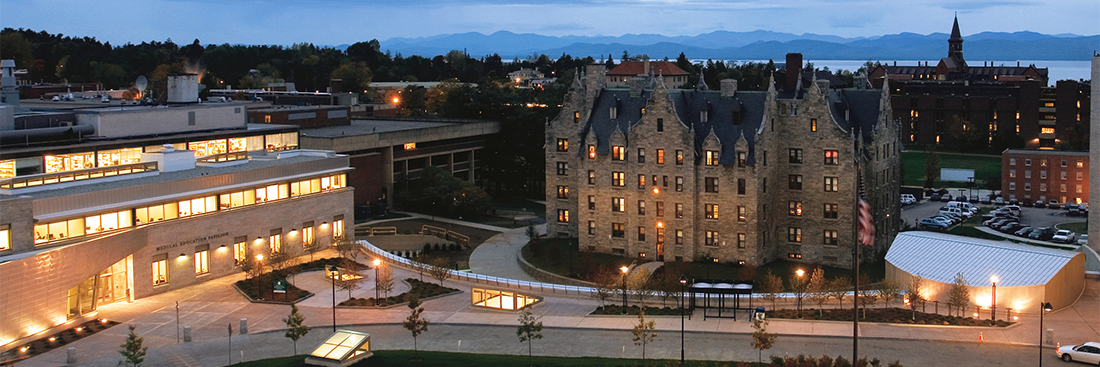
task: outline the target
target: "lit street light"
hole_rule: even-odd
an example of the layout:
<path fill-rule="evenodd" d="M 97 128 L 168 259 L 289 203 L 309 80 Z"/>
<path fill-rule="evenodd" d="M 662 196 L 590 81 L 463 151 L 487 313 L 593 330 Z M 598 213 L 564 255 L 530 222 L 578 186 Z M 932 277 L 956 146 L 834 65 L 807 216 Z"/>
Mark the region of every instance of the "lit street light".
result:
<path fill-rule="evenodd" d="M 803 318 L 802 309 L 803 287 L 802 286 L 803 282 L 802 279 L 805 273 L 803 269 L 799 268 L 796 271 L 798 282 L 797 289 L 796 287 L 798 298 L 798 316 L 801 320 L 802 316 Z"/>
<path fill-rule="evenodd" d="M 996 317 L 996 285 L 999 279 L 996 275 L 992 275 L 990 279 L 992 283 L 992 291 L 991 314 L 991 321 L 995 323 Z"/>
<path fill-rule="evenodd" d="M 381 265 L 382 263 L 380 259 L 373 259 L 373 264 L 375 267 L 376 272 L 375 273 L 375 289 L 376 291 L 375 304 L 377 304 L 379 300 L 378 278 L 378 269 Z"/>
<path fill-rule="evenodd" d="M 1043 321 L 1045 313 L 1052 310 L 1052 305 L 1047 302 L 1040 302 L 1040 331 L 1039 354 L 1039 367 L 1043 366 L 1042 365 L 1043 347 L 1044 340 L 1043 339 L 1043 334 L 1045 330 L 1043 326 Z"/>
<path fill-rule="evenodd" d="M 623 308 L 623 312 L 626 313 L 627 301 L 627 290 L 626 277 L 630 267 L 624 266 L 620 268 L 623 274 Z"/>

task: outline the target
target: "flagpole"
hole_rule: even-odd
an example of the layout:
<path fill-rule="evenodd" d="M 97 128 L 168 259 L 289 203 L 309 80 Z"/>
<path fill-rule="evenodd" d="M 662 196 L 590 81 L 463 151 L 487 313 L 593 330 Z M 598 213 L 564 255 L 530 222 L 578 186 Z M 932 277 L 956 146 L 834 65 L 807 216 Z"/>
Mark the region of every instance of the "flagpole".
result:
<path fill-rule="evenodd" d="M 859 266 L 860 262 L 859 256 L 863 233 L 862 228 L 862 219 L 861 194 L 863 189 L 863 185 L 860 164 L 861 159 L 858 143 L 855 148 L 856 156 L 855 163 L 857 174 L 857 186 L 855 194 L 854 203 L 857 210 L 857 237 L 853 247 L 853 278 L 855 287 L 853 294 L 853 355 L 852 364 L 855 365 L 859 358 L 858 336 L 859 328 Z"/>

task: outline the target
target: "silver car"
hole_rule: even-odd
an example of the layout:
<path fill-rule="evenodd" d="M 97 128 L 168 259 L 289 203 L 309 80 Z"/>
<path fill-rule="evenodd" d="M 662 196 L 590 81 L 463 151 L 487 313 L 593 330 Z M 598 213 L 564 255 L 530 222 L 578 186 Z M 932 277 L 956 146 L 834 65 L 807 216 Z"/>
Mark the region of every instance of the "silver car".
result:
<path fill-rule="evenodd" d="M 1058 357 L 1067 362 L 1074 361 L 1086 363 L 1095 365 L 1100 363 L 1100 343 L 1094 342 L 1086 342 L 1086 343 L 1079 345 L 1062 346 L 1056 350 Z"/>

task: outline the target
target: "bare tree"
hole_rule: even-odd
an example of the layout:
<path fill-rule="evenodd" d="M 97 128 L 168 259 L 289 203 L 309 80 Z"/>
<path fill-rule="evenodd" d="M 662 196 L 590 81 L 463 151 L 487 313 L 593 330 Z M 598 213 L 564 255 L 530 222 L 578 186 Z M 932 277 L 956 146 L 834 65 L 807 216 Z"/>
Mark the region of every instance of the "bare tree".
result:
<path fill-rule="evenodd" d="M 824 276 L 824 270 L 820 267 L 816 267 L 811 273 L 809 281 L 806 286 L 806 294 L 810 301 L 818 305 L 819 315 L 820 317 L 822 314 L 823 305 L 829 300 L 829 294 L 826 287 L 827 285 Z"/>
<path fill-rule="evenodd" d="M 342 270 L 335 281 L 337 289 L 348 291 L 348 298 L 351 299 L 351 292 L 360 288 L 360 282 L 368 280 L 366 275 L 362 274 L 354 263 L 351 263 Z"/>
<path fill-rule="evenodd" d="M 543 323 L 533 315 L 529 308 L 527 309 L 520 315 L 519 320 L 520 324 L 517 329 L 516 333 L 520 342 L 527 342 L 529 345 L 529 358 L 532 354 L 532 341 L 535 339 L 542 339 L 542 335 Z"/>
<path fill-rule="evenodd" d="M 303 238 L 303 250 L 309 254 L 311 263 L 314 259 L 314 254 L 320 251 L 321 247 L 319 243 L 315 237 L 308 238 Z"/>
<path fill-rule="evenodd" d="M 771 301 L 773 306 L 772 309 L 775 310 L 776 306 L 776 300 L 782 291 L 783 287 L 782 279 L 772 273 L 770 269 L 768 269 L 764 277 L 762 287 L 762 292 L 764 300 Z"/>
<path fill-rule="evenodd" d="M 769 349 L 774 345 L 777 335 L 773 333 L 768 333 L 766 329 L 768 321 L 758 319 L 753 321 L 754 332 L 752 334 L 752 347 L 758 350 L 758 363 L 762 362 L 762 351 Z"/>
<path fill-rule="evenodd" d="M 878 300 L 878 294 L 876 294 L 871 284 L 871 280 L 867 275 L 861 274 L 859 277 L 859 288 L 857 291 L 859 295 L 859 304 L 863 311 L 863 318 L 866 318 L 866 310 L 868 306 L 873 306 Z"/>
<path fill-rule="evenodd" d="M 412 294 L 408 294 L 408 306 L 410 310 L 410 314 L 403 323 L 403 327 L 411 332 L 414 339 L 414 351 L 417 350 L 417 336 L 426 331 L 430 321 L 421 317 L 424 310 L 418 297 Z"/>
<path fill-rule="evenodd" d="M 969 306 L 970 293 L 966 281 L 960 271 L 956 274 L 955 279 L 948 293 L 948 305 L 950 310 L 954 311 L 957 316 L 961 316 L 963 310 Z"/>
<path fill-rule="evenodd" d="M 428 272 L 430 276 L 438 280 L 441 287 L 443 286 L 443 281 L 449 278 L 453 275 L 449 268 L 449 259 L 440 255 L 430 260 L 428 264 Z"/>
<path fill-rule="evenodd" d="M 634 325 L 632 332 L 634 344 L 642 346 L 642 359 L 645 359 L 645 355 L 646 345 L 654 341 L 658 335 L 655 331 L 656 327 L 655 322 L 651 320 L 647 321 L 644 316 L 644 311 L 638 313 L 638 323 Z"/>
<path fill-rule="evenodd" d="M 395 287 L 395 281 L 392 269 L 388 266 L 383 265 L 376 267 L 376 272 L 375 279 L 376 287 L 380 292 L 384 293 L 386 297 L 389 297 L 389 293 L 393 291 Z M 376 300 L 377 305 L 378 300 Z"/>
<path fill-rule="evenodd" d="M 432 259 L 426 252 L 422 252 L 414 257 L 412 265 L 414 269 L 419 275 L 421 281 L 424 281 L 424 275 L 428 273 L 430 267 L 428 264 Z"/>
<path fill-rule="evenodd" d="M 924 298 L 920 293 L 923 287 L 923 280 L 921 277 L 913 275 L 911 279 L 909 286 L 906 291 L 906 293 L 908 304 L 912 311 L 912 319 L 915 320 L 915 311 L 922 306 L 926 300 Z"/>
<path fill-rule="evenodd" d="M 619 276 L 611 270 L 606 268 L 604 269 L 595 271 L 593 292 L 592 297 L 601 303 L 601 306 L 609 303 L 615 293 L 619 279 Z"/>
<path fill-rule="evenodd" d="M 348 238 L 344 238 L 335 243 L 334 247 L 341 257 L 347 259 L 351 261 L 356 261 L 359 251 L 360 246 L 356 243 Z"/>
<path fill-rule="evenodd" d="M 896 282 L 888 280 L 884 280 L 878 284 L 877 289 L 878 296 L 885 303 L 885 307 L 889 308 L 890 302 L 898 297 L 901 293 L 901 285 Z"/>
<path fill-rule="evenodd" d="M 840 305 L 843 305 L 843 300 L 847 295 L 847 291 L 852 287 L 850 279 L 844 275 L 833 279 L 828 282 L 828 291 L 829 297 L 837 300 Z"/>
<path fill-rule="evenodd" d="M 656 292 L 655 287 L 648 271 L 644 268 L 637 268 L 637 270 L 633 272 L 628 280 L 628 287 L 633 293 L 632 295 L 635 299 L 640 308 L 645 308 L 645 301 L 653 296 Z"/>

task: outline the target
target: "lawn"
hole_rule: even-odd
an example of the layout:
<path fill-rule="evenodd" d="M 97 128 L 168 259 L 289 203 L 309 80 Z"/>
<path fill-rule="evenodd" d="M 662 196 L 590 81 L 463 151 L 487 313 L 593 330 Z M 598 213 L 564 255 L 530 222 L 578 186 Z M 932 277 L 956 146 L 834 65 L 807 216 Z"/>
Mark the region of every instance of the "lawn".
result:
<path fill-rule="evenodd" d="M 356 367 L 418 366 L 427 367 L 472 367 L 495 366 L 585 367 L 650 366 L 659 367 L 679 365 L 679 361 L 656 359 L 624 359 L 589 357 L 561 357 L 483 354 L 425 351 L 391 350 L 374 350 L 374 356 L 352 365 Z M 246 362 L 232 365 L 242 367 L 303 367 L 307 366 L 304 362 L 306 355 L 293 356 Z M 693 361 L 686 362 L 685 367 L 702 367 L 737 366 L 725 361 Z M 742 365 L 754 367 L 767 366 L 770 364 L 759 364 L 750 362 Z"/>
<path fill-rule="evenodd" d="M 542 240 L 537 251 L 529 245 L 524 247 L 522 254 L 525 260 L 540 269 L 559 275 L 585 280 L 582 275 L 592 271 L 585 271 L 591 268 L 616 268 L 633 263 L 641 264 L 652 260 L 633 259 L 611 254 L 584 252 L 578 250 L 572 239 L 555 239 Z M 718 263 L 698 261 L 680 265 L 688 267 L 687 271 L 689 278 L 720 280 L 733 280 L 745 278 L 747 272 L 751 272 L 755 283 L 761 284 L 768 270 L 783 279 L 788 284 L 799 267 L 809 272 L 814 264 L 803 263 L 784 260 L 778 260 L 758 267 L 754 271 L 732 263 Z M 878 282 L 885 277 L 885 261 L 880 257 L 871 261 L 865 260 L 859 270 L 874 282 Z M 842 268 L 823 266 L 826 278 L 831 279 L 842 276 L 851 278 L 852 270 Z M 666 264 L 675 264 L 675 262 L 666 262 Z"/>
<path fill-rule="evenodd" d="M 984 187 L 984 180 L 995 177 L 1001 177 L 1001 157 L 996 155 L 979 155 L 946 153 L 938 152 L 940 168 L 974 169 L 978 187 Z M 927 159 L 927 152 L 908 151 L 903 153 L 901 158 L 904 169 L 903 185 L 910 186 L 923 186 L 925 181 L 925 167 Z M 938 187 L 955 186 L 953 187 L 965 186 L 966 182 L 950 184 L 942 181 L 937 181 L 934 186 Z M 1001 189 L 997 186 L 996 190 Z"/>
<path fill-rule="evenodd" d="M 1066 223 L 1061 223 L 1056 225 L 1056 228 L 1061 229 L 1067 229 L 1079 234 L 1087 234 L 1087 222 L 1068 222 Z"/>

